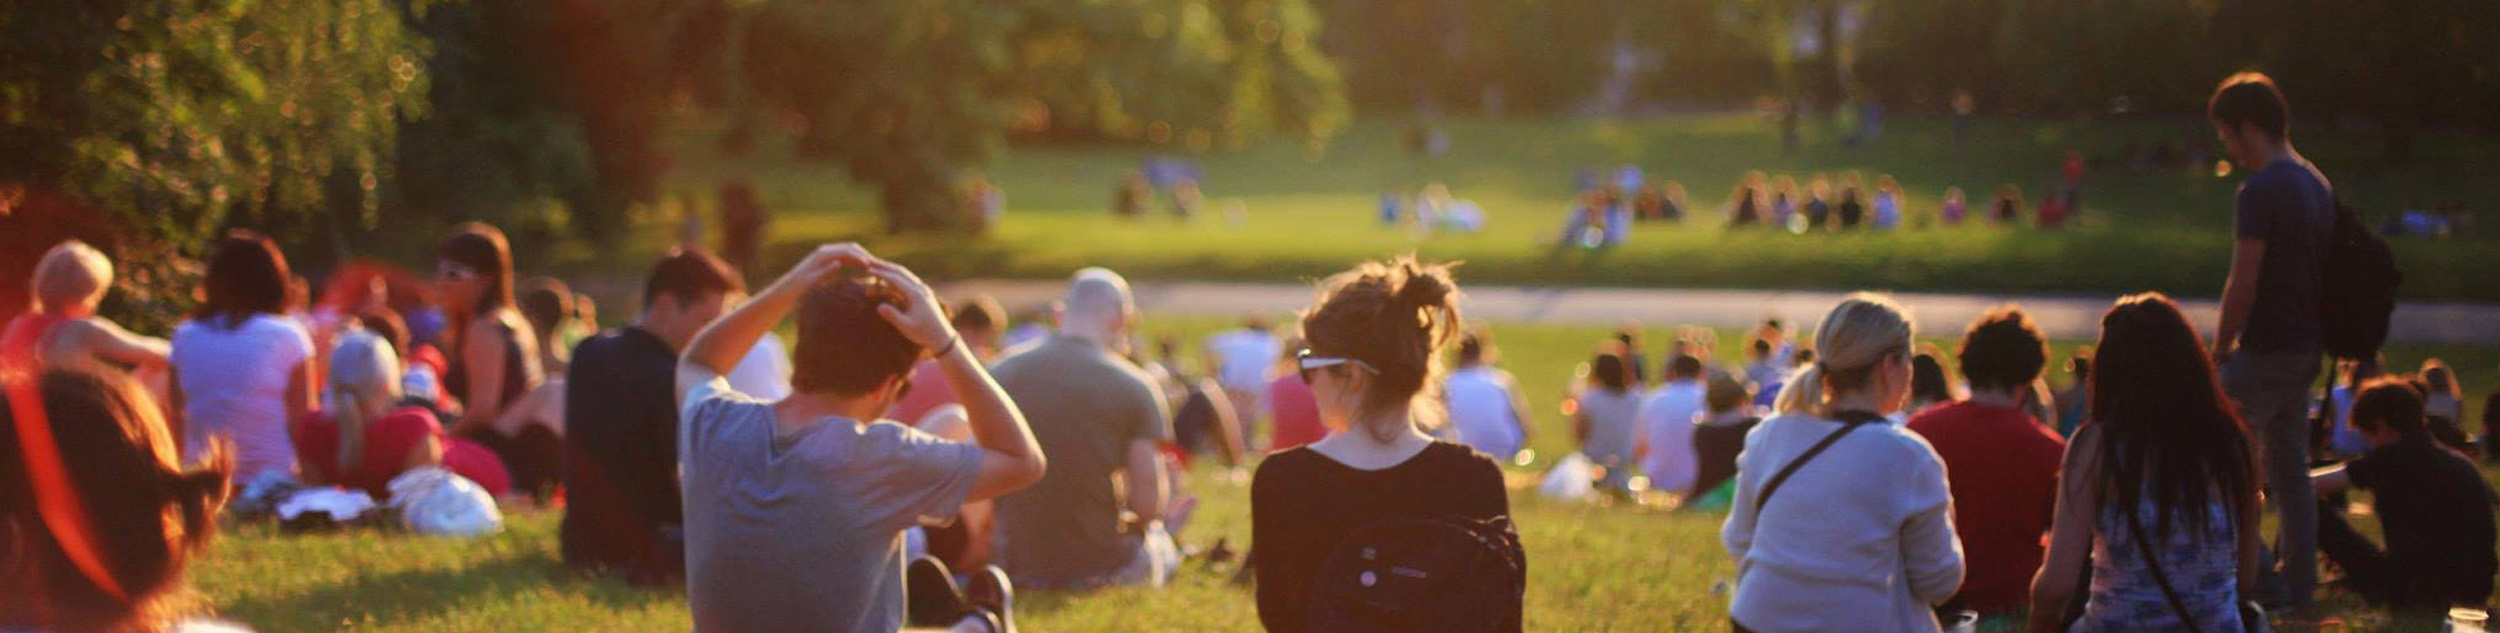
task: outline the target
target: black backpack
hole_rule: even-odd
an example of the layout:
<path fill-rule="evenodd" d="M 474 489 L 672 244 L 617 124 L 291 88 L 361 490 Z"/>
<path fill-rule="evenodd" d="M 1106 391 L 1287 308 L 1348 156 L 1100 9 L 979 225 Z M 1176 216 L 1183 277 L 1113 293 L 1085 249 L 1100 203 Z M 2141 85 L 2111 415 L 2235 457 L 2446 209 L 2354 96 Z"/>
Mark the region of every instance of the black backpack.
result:
<path fill-rule="evenodd" d="M 2387 336 L 2397 288 L 2404 282 L 2389 246 L 2362 221 L 2356 211 L 2339 199 L 2336 203 L 2334 223 L 2323 261 L 2320 310 L 2322 339 L 2328 355 L 2337 358 L 2362 359 L 2374 358 Z"/>
<path fill-rule="evenodd" d="M 1526 580 L 1526 561 L 1516 533 L 1506 516 L 1489 521 L 1454 516 L 1437 518 L 1389 520 L 1366 527 L 1345 538 L 1324 560 L 1310 588 L 1308 614 L 1311 633 L 1515 633 L 1522 630 L 1523 602 Z"/>

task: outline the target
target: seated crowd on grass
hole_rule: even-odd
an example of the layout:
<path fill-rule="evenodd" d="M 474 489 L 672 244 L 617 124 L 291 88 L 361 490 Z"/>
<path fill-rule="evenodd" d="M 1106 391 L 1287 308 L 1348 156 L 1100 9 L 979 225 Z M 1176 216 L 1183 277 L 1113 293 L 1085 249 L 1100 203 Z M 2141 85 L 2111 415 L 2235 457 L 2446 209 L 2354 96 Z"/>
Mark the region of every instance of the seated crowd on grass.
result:
<path fill-rule="evenodd" d="M 1531 463 L 1529 412 L 1489 333 L 1468 328 L 1450 268 L 1409 257 L 1361 263 L 1321 281 L 1287 337 L 1259 318 L 1208 339 L 1196 369 L 1166 339 L 1149 359 L 1127 280 L 1105 268 L 1076 271 L 1042 331 L 1019 334 L 994 300 L 972 295 L 945 302 L 913 272 L 853 244 L 822 245 L 752 293 L 732 266 L 698 248 L 673 248 L 647 270 L 638 310 L 622 327 L 591 333 L 588 302 L 552 280 L 516 284 L 509 244 L 496 228 L 471 222 L 441 241 L 433 283 L 339 273 L 317 304 L 270 238 L 237 229 L 213 246 L 197 312 L 166 340 L 131 333 L 96 315 L 114 263 L 77 241 L 47 252 L 31 279 L 38 303 L 0 331 L 0 581 L 0 630 L 229 632 L 182 592 L 185 563 L 203 554 L 221 521 L 255 521 L 311 490 L 390 500 L 412 476 L 460 480 L 506 504 L 561 505 L 564 563 L 684 595 L 696 630 L 1013 631 L 1016 592 L 1163 586 L 1186 559 L 1225 551 L 1190 543 L 1189 460 L 1252 466 L 1249 568 L 1259 619 L 1268 631 L 1521 630 L 1528 555 L 1518 544 L 1502 465 Z M 2492 493 L 2469 456 L 2489 455 L 2495 414 L 2486 406 L 2483 444 L 2465 436 L 2455 372 L 2433 360 L 2411 379 L 2361 361 L 2316 421 L 2304 413 L 2321 363 L 2320 284 L 2323 181 L 2285 142 L 2281 98 L 2263 77 L 2235 77 L 2215 92 L 2213 120 L 2241 163 L 2263 166 L 2240 195 L 2240 247 L 2216 336 L 2205 338 L 2169 298 L 2151 292 L 2118 299 L 2064 395 L 2046 388 L 2047 341 L 2020 307 L 2000 307 L 1969 323 L 1954 353 L 1918 348 L 1913 314 L 1881 294 L 1843 299 L 1799 342 L 1775 319 L 1747 335 L 1745 359 L 1719 362 L 1710 330 L 1685 328 L 1651 369 L 1636 331 L 1605 341 L 1578 377 L 1571 428 L 1595 490 L 1727 515 L 1720 536 L 1737 569 L 1728 612 L 1735 631 L 1936 631 L 1989 618 L 2023 618 L 2028 631 L 2237 630 L 2274 607 L 2297 619 L 2310 607 L 2321 553 L 2368 602 L 2410 611 L 2484 605 L 2494 585 Z M 1791 182 L 1740 191 L 1738 219 L 1769 224 L 1890 227 L 1903 222 L 1898 186 L 1880 176 L 1870 212 L 1847 183 L 1830 209 L 1819 177 L 1802 207 Z M 2351 528 L 2344 491 L 2374 492 L 2385 545 Z M 1682 189 L 1671 184 L 1633 200 L 1633 218 L 1682 215 Z M 2270 547 L 2257 532 L 2267 505 L 2283 514 L 2283 536 Z M 2310 454 L 2340 462 L 2311 473 Z"/>

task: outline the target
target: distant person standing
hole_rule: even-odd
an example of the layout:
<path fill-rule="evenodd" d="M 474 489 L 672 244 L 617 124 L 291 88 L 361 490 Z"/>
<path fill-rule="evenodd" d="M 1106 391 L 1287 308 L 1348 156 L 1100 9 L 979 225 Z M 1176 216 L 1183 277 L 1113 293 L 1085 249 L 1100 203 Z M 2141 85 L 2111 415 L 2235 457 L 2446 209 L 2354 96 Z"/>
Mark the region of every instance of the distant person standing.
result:
<path fill-rule="evenodd" d="M 755 270 L 759 251 L 767 236 L 770 215 L 751 184 L 742 178 L 723 183 L 718 192 L 721 233 L 720 253 L 725 260 L 742 274 Z"/>
<path fill-rule="evenodd" d="M 2327 178 L 2295 150 L 2288 137 L 2289 107 L 2273 81 L 2260 73 L 2242 73 L 2225 79 L 2211 96 L 2208 115 L 2227 151 L 2236 162 L 2254 169 L 2237 194 L 2234 211 L 2236 240 L 2213 345 L 2224 385 L 2262 445 L 2267 482 L 2274 500 L 2309 499 L 2307 398 L 2322 362 L 2322 271 L 2334 223 L 2334 194 Z M 2283 605 L 2298 609 L 2309 606 L 2316 576 L 2316 510 L 2312 503 L 2276 502 L 2281 528 L 2277 559 L 2290 562 L 2282 569 Z"/>
<path fill-rule="evenodd" d="M 1271 331 L 1271 324 L 1264 316 L 1252 315 L 1244 318 L 1240 328 L 1211 336 L 1205 343 L 1205 359 L 1210 365 L 1208 373 L 1216 378 L 1234 408 L 1243 438 L 1236 446 L 1255 447 L 1260 405 L 1266 396 L 1270 370 L 1283 353 L 1280 343 Z"/>

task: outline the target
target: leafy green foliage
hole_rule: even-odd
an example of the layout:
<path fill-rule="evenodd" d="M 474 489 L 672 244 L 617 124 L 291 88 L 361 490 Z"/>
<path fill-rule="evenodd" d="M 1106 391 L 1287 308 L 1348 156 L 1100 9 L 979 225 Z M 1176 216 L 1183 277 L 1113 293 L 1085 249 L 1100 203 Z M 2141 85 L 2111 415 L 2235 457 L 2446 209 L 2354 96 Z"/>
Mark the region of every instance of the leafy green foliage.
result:
<path fill-rule="evenodd" d="M 149 237 L 199 237 L 232 220 L 284 226 L 335 205 L 368 222 L 376 216 L 400 120 L 422 114 L 427 43 L 404 28 L 401 4 L 387 0 L 101 0 L 76 2 L 0 1 L 0 155 L 0 181 L 70 193 L 124 219 Z M 426 2 L 405 4 L 408 11 L 423 12 Z"/>
<path fill-rule="evenodd" d="M 748 120 L 787 120 L 798 131 L 801 154 L 839 160 L 855 178 L 879 185 L 889 231 L 978 229 L 980 217 L 957 193 L 970 168 L 997 155 L 1011 130 L 1044 137 L 1133 139 L 1205 152 L 1220 143 L 1234 149 L 1277 133 L 1322 140 L 1346 119 L 1333 67 L 1309 42 L 1317 18 L 1302 0 L 1198 0 L 1189 2 L 1029 0 L 1008 3 L 953 0 L 834 3 L 767 0 L 732 9 L 732 37 L 723 56 L 734 60 Z"/>

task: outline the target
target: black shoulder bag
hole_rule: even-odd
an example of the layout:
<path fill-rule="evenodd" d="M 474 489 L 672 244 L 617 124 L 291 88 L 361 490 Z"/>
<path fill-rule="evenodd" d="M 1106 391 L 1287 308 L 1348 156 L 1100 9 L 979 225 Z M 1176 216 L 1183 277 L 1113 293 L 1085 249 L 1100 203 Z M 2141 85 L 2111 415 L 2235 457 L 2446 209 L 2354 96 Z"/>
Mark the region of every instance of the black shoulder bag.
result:
<path fill-rule="evenodd" d="M 1840 428 L 1829 433 L 1773 475 L 1765 484 L 1762 491 L 1756 497 L 1755 515 L 1757 519 L 1772 496 L 1797 470 L 1826 450 L 1844 436 L 1862 426 L 1873 423 L 1887 423 L 1883 416 L 1861 411 L 1842 411 L 1833 415 L 1843 423 Z M 1731 618 L 1732 629 L 1738 633 L 1753 633 L 1751 629 Z"/>
<path fill-rule="evenodd" d="M 1757 495 L 1755 513 L 1757 517 L 1775 492 L 1800 468 L 1826 450 L 1844 436 L 1864 425 L 1875 423 L 1886 423 L 1886 419 L 1879 415 L 1862 411 L 1842 411 L 1835 414 L 1842 424 L 1841 428 L 1832 431 L 1776 473 L 1766 483 L 1761 493 Z"/>

